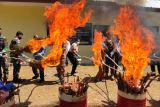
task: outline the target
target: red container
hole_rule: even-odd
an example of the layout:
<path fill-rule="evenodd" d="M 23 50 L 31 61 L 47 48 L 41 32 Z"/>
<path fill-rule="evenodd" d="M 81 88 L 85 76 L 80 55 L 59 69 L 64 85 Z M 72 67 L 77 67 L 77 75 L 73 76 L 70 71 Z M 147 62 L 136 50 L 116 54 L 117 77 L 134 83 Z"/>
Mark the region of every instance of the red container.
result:
<path fill-rule="evenodd" d="M 140 94 L 138 95 L 128 94 L 124 92 L 120 91 L 118 91 L 118 96 L 117 107 L 146 107 L 146 93 Z"/>
<path fill-rule="evenodd" d="M 16 107 L 15 102 L 15 100 L 13 96 L 12 98 L 7 101 L 6 101 L 2 104 L 0 104 L 0 107 Z"/>
<path fill-rule="evenodd" d="M 87 93 L 84 95 L 78 97 L 76 96 L 68 95 L 64 93 L 60 93 L 59 99 L 60 101 L 60 107 L 87 107 Z"/>

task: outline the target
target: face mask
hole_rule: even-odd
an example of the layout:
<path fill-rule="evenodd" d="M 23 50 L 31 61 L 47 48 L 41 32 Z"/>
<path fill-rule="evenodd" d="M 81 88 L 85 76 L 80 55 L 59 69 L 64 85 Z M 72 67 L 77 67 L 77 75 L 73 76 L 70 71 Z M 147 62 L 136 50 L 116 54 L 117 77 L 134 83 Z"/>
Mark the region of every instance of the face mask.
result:
<path fill-rule="evenodd" d="M 18 39 L 22 39 L 22 37 L 18 36 Z"/>

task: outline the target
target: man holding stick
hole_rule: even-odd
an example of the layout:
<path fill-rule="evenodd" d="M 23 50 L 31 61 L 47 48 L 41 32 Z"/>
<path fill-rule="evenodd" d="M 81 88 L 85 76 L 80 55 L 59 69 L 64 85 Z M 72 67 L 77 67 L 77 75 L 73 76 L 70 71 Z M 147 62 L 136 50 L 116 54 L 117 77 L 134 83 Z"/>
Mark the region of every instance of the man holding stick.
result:
<path fill-rule="evenodd" d="M 3 70 L 3 75 L 4 73 L 3 77 L 3 81 L 6 82 L 7 82 L 8 76 L 8 69 L 7 56 L 6 51 L 7 53 L 7 42 L 6 37 L 2 35 L 2 28 L 0 28 L 0 81 L 2 81 L 2 68 Z"/>
<path fill-rule="evenodd" d="M 114 68 L 115 66 L 114 62 L 112 61 L 114 60 L 115 56 L 115 46 L 113 42 L 111 41 L 113 40 L 109 40 L 107 39 L 105 43 L 106 47 L 105 51 L 106 50 L 105 52 L 108 57 L 105 57 L 105 63 L 111 67 Z M 105 66 L 106 76 L 108 79 L 109 75 L 108 77 L 109 69 L 111 74 L 110 79 L 113 80 L 113 76 L 115 76 L 115 74 L 116 74 L 114 69 L 111 69 L 107 66 Z M 113 60 L 111 60 L 112 58 Z"/>
<path fill-rule="evenodd" d="M 61 56 L 60 63 L 56 68 L 57 69 L 58 77 L 62 85 L 63 83 L 64 85 L 64 78 L 65 68 L 67 55 L 70 47 L 70 43 L 68 40 L 64 42 L 62 47 L 62 51 L 63 51 Z"/>
<path fill-rule="evenodd" d="M 156 66 L 159 74 L 160 74 L 160 62 L 157 60 L 155 60 L 160 58 L 158 55 L 158 51 L 155 51 L 159 49 L 154 49 L 152 53 L 151 58 L 152 59 L 150 63 L 150 67 L 152 72 L 151 71 L 151 76 L 156 76 Z M 160 77 L 159 76 L 158 81 L 160 81 Z"/>
<path fill-rule="evenodd" d="M 38 73 L 37 69 L 39 69 L 40 75 L 40 81 L 37 83 L 43 83 L 45 81 L 44 78 L 44 68 L 42 67 L 38 68 L 37 66 L 32 66 L 32 70 L 34 74 L 35 75 L 31 78 L 33 79 L 37 79 L 39 77 L 39 73 Z M 41 49 L 33 54 L 34 59 L 38 61 L 41 61 L 42 60 L 46 50 L 45 49 L 44 47 L 41 47 Z M 36 35 L 35 34 L 34 39 L 40 39 L 38 35 Z"/>
<path fill-rule="evenodd" d="M 21 66 L 20 62 L 22 61 L 18 58 L 22 55 L 23 48 L 19 46 L 21 40 L 23 36 L 23 33 L 20 31 L 19 30 L 16 34 L 15 38 L 11 41 L 10 46 L 10 50 L 15 50 L 11 52 L 10 51 L 10 56 L 12 59 L 11 58 L 11 63 L 13 63 L 13 82 L 17 83 L 22 82 L 22 81 L 23 80 L 19 79 L 19 74 Z"/>
<path fill-rule="evenodd" d="M 76 69 L 78 65 L 78 56 L 79 58 L 78 51 L 78 47 L 80 43 L 80 41 L 81 40 L 77 39 L 76 40 L 71 46 L 70 50 L 67 55 L 67 56 L 72 64 L 72 68 L 71 75 L 74 75 L 76 71 Z"/>

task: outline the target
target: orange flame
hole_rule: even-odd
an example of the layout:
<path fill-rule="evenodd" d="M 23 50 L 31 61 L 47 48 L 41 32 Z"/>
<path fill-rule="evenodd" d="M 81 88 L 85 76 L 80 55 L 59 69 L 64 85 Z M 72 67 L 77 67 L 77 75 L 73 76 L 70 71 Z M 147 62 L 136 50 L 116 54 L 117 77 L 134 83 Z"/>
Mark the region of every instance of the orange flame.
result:
<path fill-rule="evenodd" d="M 115 21 L 115 25 L 111 27 L 110 31 L 115 35 L 119 36 L 121 49 L 122 55 L 122 62 L 125 67 L 126 67 L 126 71 L 124 76 L 124 80 L 131 84 L 135 86 L 139 85 L 139 82 L 143 75 L 143 72 L 148 63 L 149 59 L 150 58 L 148 58 L 151 53 L 151 51 L 153 47 L 153 38 L 152 33 L 141 24 L 139 19 L 135 14 L 135 13 L 134 9 L 130 6 L 123 6 L 120 10 L 119 14 L 116 19 Z"/>
<path fill-rule="evenodd" d="M 101 55 L 103 47 L 102 44 L 104 40 L 104 39 L 101 32 L 97 32 L 95 29 L 94 34 L 94 43 L 92 47 L 92 51 L 94 52 L 94 57 L 93 61 L 95 65 L 100 66 L 102 62 L 101 63 L 102 59 L 102 55 Z"/>
<path fill-rule="evenodd" d="M 47 19 L 49 24 L 50 32 L 49 38 L 39 41 L 32 40 L 28 42 L 28 45 L 32 52 L 38 51 L 39 49 L 39 47 L 44 46 L 53 45 L 49 55 L 42 61 L 42 65 L 44 66 L 48 65 L 49 66 L 56 66 L 60 63 L 60 59 L 62 54 L 62 46 L 64 42 L 75 34 L 75 30 L 76 28 L 85 26 L 85 25 L 89 20 L 91 15 L 91 11 L 86 12 L 84 17 L 81 16 L 81 12 L 83 11 L 84 7 L 86 4 L 86 0 L 79 0 L 81 1 L 68 5 L 62 4 L 58 2 L 54 3 L 51 7 L 47 8 L 44 14 L 45 15 Z"/>

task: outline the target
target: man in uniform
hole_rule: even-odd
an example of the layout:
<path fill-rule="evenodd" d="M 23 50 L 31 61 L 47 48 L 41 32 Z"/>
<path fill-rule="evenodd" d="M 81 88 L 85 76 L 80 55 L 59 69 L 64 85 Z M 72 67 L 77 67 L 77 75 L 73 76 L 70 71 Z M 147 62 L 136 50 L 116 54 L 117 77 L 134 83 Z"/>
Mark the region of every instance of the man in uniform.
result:
<path fill-rule="evenodd" d="M 74 75 L 76 71 L 76 69 L 78 65 L 78 60 L 77 59 L 79 58 L 78 51 L 78 47 L 80 43 L 80 41 L 81 40 L 77 39 L 76 40 L 71 46 L 70 50 L 67 55 L 67 56 L 72 64 L 72 68 L 71 75 Z"/>
<path fill-rule="evenodd" d="M 31 78 L 33 79 L 37 79 L 39 76 L 39 75 L 40 74 L 40 80 L 38 83 L 43 83 L 45 81 L 44 78 L 44 68 L 43 67 L 39 68 L 35 67 L 37 66 L 32 66 L 32 70 L 34 74 L 35 75 Z M 33 54 L 34 59 L 38 61 L 42 60 L 46 50 L 44 47 L 41 47 L 41 49 Z M 38 35 L 36 35 L 35 34 L 34 39 L 40 39 Z M 39 69 L 39 72 L 41 73 L 39 73 L 38 73 L 37 69 Z"/>
<path fill-rule="evenodd" d="M 21 60 L 19 59 L 22 54 L 22 50 L 23 48 L 19 46 L 21 40 L 23 36 L 23 33 L 20 31 L 19 30 L 16 34 L 15 38 L 11 41 L 10 46 L 10 50 L 14 50 L 10 52 L 10 56 L 12 59 L 11 58 L 11 63 L 13 63 L 13 82 L 18 83 L 18 82 L 22 82 L 21 78 L 20 80 L 19 78 L 19 74 L 21 66 Z"/>
<path fill-rule="evenodd" d="M 115 44 L 115 62 L 116 64 L 119 64 L 121 61 L 122 60 L 121 49 L 120 49 L 120 41 L 118 37 L 115 38 L 114 44 Z M 115 73 L 117 73 L 118 66 L 117 65 L 115 65 L 115 68 L 116 70 Z M 123 66 L 123 65 L 122 65 Z M 123 67 L 124 68 L 124 67 Z"/>
<path fill-rule="evenodd" d="M 61 56 L 60 63 L 56 68 L 57 69 L 58 77 L 62 85 L 63 83 L 64 85 L 64 78 L 65 68 L 67 55 L 70 47 L 70 43 L 68 40 L 64 42 L 62 47 L 63 51 Z"/>
<path fill-rule="evenodd" d="M 111 68 L 110 68 L 107 66 L 105 66 L 105 68 L 107 79 L 109 77 L 108 74 L 110 69 L 111 77 L 110 75 L 111 80 L 113 80 L 113 76 L 117 75 L 115 74 L 115 70 L 113 69 L 111 69 L 115 67 L 115 66 L 114 62 L 110 59 L 113 59 L 114 61 L 115 55 L 115 46 L 113 42 L 111 42 L 113 41 L 108 39 L 104 42 L 107 42 L 105 43 L 106 47 L 106 52 L 105 52 L 108 57 L 105 57 L 105 63 L 111 67 L 113 67 Z M 111 58 L 108 58 L 109 57 Z"/>
<path fill-rule="evenodd" d="M 0 28 L 0 81 L 2 81 L 2 68 L 3 70 L 3 81 L 6 82 L 7 82 L 8 76 L 8 69 L 7 56 L 6 51 L 7 53 L 7 42 L 6 37 L 2 35 L 2 28 Z"/>

